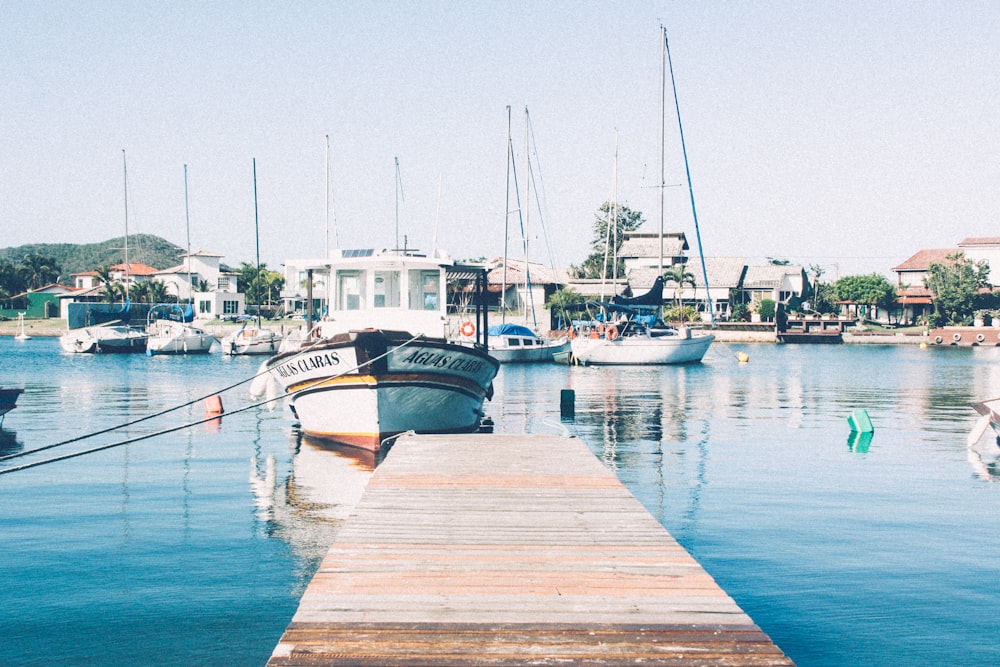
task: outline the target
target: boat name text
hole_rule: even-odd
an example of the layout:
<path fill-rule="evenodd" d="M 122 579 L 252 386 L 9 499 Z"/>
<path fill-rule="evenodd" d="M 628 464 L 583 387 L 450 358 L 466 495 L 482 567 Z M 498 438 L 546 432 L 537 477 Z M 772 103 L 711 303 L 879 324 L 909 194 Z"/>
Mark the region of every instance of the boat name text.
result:
<path fill-rule="evenodd" d="M 340 359 L 335 352 L 325 352 L 327 353 L 315 354 L 285 363 L 278 366 L 274 369 L 277 374 L 284 378 L 294 377 L 302 373 L 307 373 L 314 370 L 340 365 Z"/>
<path fill-rule="evenodd" d="M 478 373 L 484 367 L 484 362 L 480 360 L 450 356 L 446 354 L 427 351 L 416 351 L 400 361 L 402 363 L 420 365 L 425 367 L 442 368 L 470 374 Z"/>

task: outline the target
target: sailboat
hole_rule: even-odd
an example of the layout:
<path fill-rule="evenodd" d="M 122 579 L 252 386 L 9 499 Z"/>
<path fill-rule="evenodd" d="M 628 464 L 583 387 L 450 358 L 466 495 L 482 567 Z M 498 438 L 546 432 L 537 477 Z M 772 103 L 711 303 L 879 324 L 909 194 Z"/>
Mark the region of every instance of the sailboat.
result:
<path fill-rule="evenodd" d="M 252 327 L 247 321 L 238 331 L 228 335 L 221 340 L 222 352 L 228 355 L 254 355 L 275 354 L 279 349 L 282 338 L 281 334 L 270 329 L 261 328 L 260 307 L 260 276 L 261 270 L 259 246 L 259 221 L 257 195 L 256 163 L 254 158 L 253 167 L 255 225 L 256 246 L 257 306 L 256 321 Z"/>
<path fill-rule="evenodd" d="M 202 329 L 191 324 L 196 316 L 190 298 L 184 309 L 178 304 L 156 304 L 148 313 L 146 331 L 148 336 L 146 353 L 151 356 L 158 354 L 183 354 L 208 353 L 215 341 L 214 336 Z M 188 250 L 186 260 L 188 268 L 188 289 L 194 291 L 191 268 L 191 253 L 188 196 L 187 164 L 184 168 L 185 204 L 185 212 Z"/>
<path fill-rule="evenodd" d="M 593 314 L 589 320 L 575 321 L 570 330 L 572 356 L 581 364 L 679 364 L 700 362 L 714 340 L 714 335 L 695 331 L 687 327 L 672 327 L 665 324 L 658 315 L 662 307 L 663 277 L 659 276 L 649 292 L 638 297 L 615 297 L 609 302 L 588 302 L 585 307 Z M 661 27 L 662 37 L 660 219 L 660 270 L 663 270 L 662 243 L 663 232 L 664 144 L 665 95 L 667 66 L 670 61 L 666 29 Z M 700 254 L 702 249 L 691 185 L 690 170 L 686 168 L 693 216 Z M 687 157 L 674 84 L 674 97 L 685 163 L 687 168 Z M 617 221 L 617 205 L 609 210 L 609 230 Z M 703 254 L 702 265 L 707 292 L 708 283 Z M 670 66 L 670 76 L 673 84 L 673 70 Z M 709 300 L 709 313 L 713 309 Z"/>
<path fill-rule="evenodd" d="M 505 243 L 505 254 L 503 262 L 503 275 L 501 289 L 501 323 L 490 328 L 488 338 L 490 355 L 502 363 L 552 362 L 557 354 L 568 352 L 569 344 L 566 336 L 555 339 L 540 336 L 527 325 L 527 310 L 524 324 L 506 322 L 506 309 L 503 302 L 507 290 L 508 262 Z M 525 228 L 526 214 L 522 216 L 522 209 L 517 179 L 511 133 L 511 107 L 507 106 L 508 121 L 507 134 L 507 186 L 505 204 L 505 239 L 509 237 L 508 226 L 510 215 L 510 184 L 513 176 L 515 197 L 524 253 L 524 289 L 534 315 L 534 304 L 531 295 L 531 276 L 528 258 L 528 238 Z M 526 134 L 525 143 L 527 170 L 525 189 L 527 205 L 530 209 L 530 190 L 531 176 L 528 108 L 525 108 Z M 459 330 L 466 342 L 470 342 L 476 331 L 464 322 Z"/>
<path fill-rule="evenodd" d="M 128 253 L 128 190 L 126 154 L 123 148 L 123 172 L 125 223 L 124 247 L 125 301 L 118 313 L 120 317 L 117 324 L 111 322 L 100 325 L 70 330 L 60 338 L 60 346 L 64 351 L 74 353 L 91 353 L 95 352 L 114 353 L 145 353 L 148 336 L 144 329 L 129 325 L 130 309 L 130 300 L 128 295 L 130 267 Z"/>
<path fill-rule="evenodd" d="M 29 340 L 32 337 L 26 333 L 25 326 L 24 317 L 24 313 L 18 313 L 18 333 L 14 336 L 14 340 L 23 341 Z"/>

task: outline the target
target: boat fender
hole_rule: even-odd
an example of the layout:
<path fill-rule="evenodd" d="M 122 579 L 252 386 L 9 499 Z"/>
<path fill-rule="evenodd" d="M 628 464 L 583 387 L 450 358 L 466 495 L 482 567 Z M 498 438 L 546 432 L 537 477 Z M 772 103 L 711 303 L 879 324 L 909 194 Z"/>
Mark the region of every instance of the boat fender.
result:
<path fill-rule="evenodd" d="M 940 336 L 936 336 L 934 340 L 935 344 L 941 345 L 940 344 L 943 342 L 943 338 Z"/>
<path fill-rule="evenodd" d="M 961 334 L 956 332 L 956 333 L 953 334 L 953 341 L 957 342 L 961 340 Z"/>
<path fill-rule="evenodd" d="M 614 341 L 618 336 L 618 331 L 616 327 L 612 325 L 608 327 L 606 335 L 607 335 L 608 340 Z"/>
<path fill-rule="evenodd" d="M 976 336 L 977 343 L 978 342 L 984 342 L 985 338 L 984 334 L 980 333 Z"/>
<path fill-rule="evenodd" d="M 462 323 L 460 331 L 463 336 L 468 337 L 472 337 L 475 333 L 475 325 L 470 321 L 466 320 L 466 321 Z"/>

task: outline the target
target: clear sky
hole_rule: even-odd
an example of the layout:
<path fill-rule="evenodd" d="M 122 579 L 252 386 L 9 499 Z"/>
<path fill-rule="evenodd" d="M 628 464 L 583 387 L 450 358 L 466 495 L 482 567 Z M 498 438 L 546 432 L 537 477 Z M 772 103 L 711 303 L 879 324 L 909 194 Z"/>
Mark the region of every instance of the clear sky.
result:
<path fill-rule="evenodd" d="M 252 161 L 256 157 L 261 256 L 273 270 L 286 259 L 324 255 L 326 135 L 330 140 L 335 229 L 341 247 L 392 247 L 396 230 L 395 157 L 399 159 L 403 193 L 398 226 L 411 245 L 428 251 L 434 241 L 457 258 L 503 255 L 507 105 L 511 105 L 514 141 L 523 189 L 525 106 L 530 110 L 545 207 L 528 218 L 533 260 L 549 263 L 542 239 L 547 234 L 557 265 L 579 264 L 587 254 L 596 209 L 611 196 L 618 134 L 618 199 L 645 214 L 649 231 L 658 230 L 660 24 L 667 26 L 705 255 L 779 258 L 825 266 L 826 276 L 889 271 L 920 248 L 952 247 L 966 236 L 1000 236 L 1000 1 L 895 1 L 523 2 L 247 2 L 45 2 L 0 0 L 0 248 L 38 242 L 95 243 L 124 233 L 122 150 L 127 151 L 130 232 L 154 233 L 185 246 L 183 164 L 188 164 L 191 249 L 218 252 L 231 264 L 255 260 Z M 695 238 L 674 114 L 667 116 L 667 188 L 666 228 Z"/>

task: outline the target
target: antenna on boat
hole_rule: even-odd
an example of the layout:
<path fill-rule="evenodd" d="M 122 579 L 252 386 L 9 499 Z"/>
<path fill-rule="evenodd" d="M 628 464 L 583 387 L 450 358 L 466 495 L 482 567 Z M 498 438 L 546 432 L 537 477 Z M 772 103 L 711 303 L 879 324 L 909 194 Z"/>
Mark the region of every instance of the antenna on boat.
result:
<path fill-rule="evenodd" d="M 706 301 L 709 312 L 711 325 L 714 329 L 715 323 L 714 308 L 709 290 L 709 286 L 697 215 L 690 171 L 677 95 L 676 87 L 670 54 L 666 28 L 661 26 L 663 38 L 663 50 L 666 55 L 666 62 L 669 69 L 681 144 L 684 161 L 693 218 L 706 292 Z M 661 254 L 662 252 L 662 188 L 661 190 Z"/>
<path fill-rule="evenodd" d="M 395 247 L 398 252 L 399 246 L 399 204 L 401 199 L 404 199 L 402 186 L 400 169 L 398 157 L 394 157 L 396 177 L 395 202 Z"/>
<path fill-rule="evenodd" d="M 332 214 L 335 246 L 339 247 L 339 231 L 337 225 L 335 210 L 335 199 L 332 189 L 332 172 L 330 160 L 330 145 L 329 136 L 327 133 L 326 137 L 325 180 L 326 181 L 325 192 L 326 201 L 325 208 L 325 218 L 324 257 L 329 259 L 330 255 L 330 246 L 329 242 L 330 228 L 330 219 Z"/>

